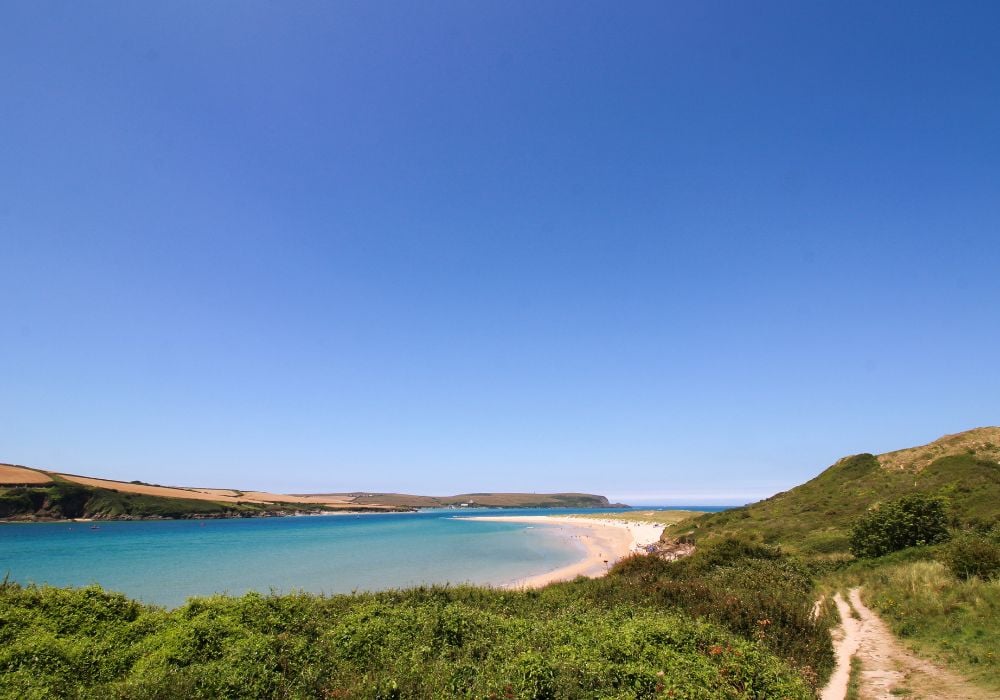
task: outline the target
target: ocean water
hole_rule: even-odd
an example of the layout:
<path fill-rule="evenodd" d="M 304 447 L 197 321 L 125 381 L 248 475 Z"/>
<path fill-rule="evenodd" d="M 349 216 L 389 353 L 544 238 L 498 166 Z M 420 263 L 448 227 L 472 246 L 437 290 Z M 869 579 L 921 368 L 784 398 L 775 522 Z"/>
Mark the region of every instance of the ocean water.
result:
<path fill-rule="evenodd" d="M 172 607 L 182 604 L 189 596 L 258 591 L 340 593 L 437 583 L 501 584 L 571 564 L 582 556 L 579 547 L 553 527 L 461 519 L 461 515 L 514 514 L 562 514 L 597 510 L 525 509 L 498 511 L 477 509 L 473 511 L 439 510 L 408 513 L 245 519 L 111 522 L 88 523 L 68 522 L 0 525 L 0 574 L 21 583 L 79 586 L 95 583 L 149 603 Z"/>

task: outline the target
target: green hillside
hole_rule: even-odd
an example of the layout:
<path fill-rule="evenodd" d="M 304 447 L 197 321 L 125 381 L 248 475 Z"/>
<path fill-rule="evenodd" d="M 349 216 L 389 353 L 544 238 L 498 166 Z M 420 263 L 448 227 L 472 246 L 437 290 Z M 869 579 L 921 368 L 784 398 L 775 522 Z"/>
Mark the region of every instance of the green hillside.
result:
<path fill-rule="evenodd" d="M 740 536 L 770 544 L 779 544 L 789 550 L 812 555 L 838 556 L 847 554 L 849 529 L 854 520 L 878 503 L 915 493 L 944 497 L 954 524 L 990 524 L 1000 520 L 1000 427 L 987 427 L 947 436 L 928 445 L 880 455 L 860 454 L 844 458 L 808 482 L 749 506 L 707 515 L 672 526 L 664 532 L 664 540 L 687 536 L 699 542 L 730 536 Z"/>
<path fill-rule="evenodd" d="M 55 476 L 50 484 L 35 486 L 0 487 L 0 519 L 17 521 L 54 520 L 73 518 L 106 520 L 119 519 L 161 519 L 246 517 L 288 514 L 305 510 L 319 512 L 326 509 L 320 505 L 306 505 L 291 503 L 227 503 L 204 500 L 166 497 L 133 493 L 78 484 Z"/>

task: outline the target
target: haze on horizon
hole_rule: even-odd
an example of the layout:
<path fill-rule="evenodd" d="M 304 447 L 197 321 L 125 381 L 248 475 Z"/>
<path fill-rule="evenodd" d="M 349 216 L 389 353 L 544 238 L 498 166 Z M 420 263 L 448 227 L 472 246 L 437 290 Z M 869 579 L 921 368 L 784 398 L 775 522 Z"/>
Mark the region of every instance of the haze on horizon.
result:
<path fill-rule="evenodd" d="M 0 460 L 116 479 L 296 492 L 366 490 L 442 494 L 476 491 L 587 491 L 633 502 L 745 502 L 797 484 L 845 454 L 903 448 L 976 426 L 996 424 L 1000 411 L 1000 133 L 999 6 L 994 3 L 632 3 L 626 8 L 574 3 L 108 3 L 10 3 L 0 26 L 3 141 L 0 150 Z"/>

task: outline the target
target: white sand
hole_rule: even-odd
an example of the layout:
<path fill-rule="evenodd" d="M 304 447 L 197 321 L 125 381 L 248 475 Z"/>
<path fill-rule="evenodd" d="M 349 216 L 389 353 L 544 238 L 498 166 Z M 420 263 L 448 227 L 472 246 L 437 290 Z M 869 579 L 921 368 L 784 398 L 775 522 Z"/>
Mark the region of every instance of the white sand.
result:
<path fill-rule="evenodd" d="M 559 581 L 571 580 L 579 576 L 595 577 L 604 575 L 618 560 L 633 553 L 641 551 L 643 547 L 659 540 L 664 526 L 655 524 L 563 516 L 474 516 L 467 519 L 489 521 L 519 523 L 527 525 L 542 525 L 555 528 L 569 540 L 581 546 L 583 558 L 577 562 L 561 568 L 512 582 L 507 586 L 513 588 L 537 588 Z"/>

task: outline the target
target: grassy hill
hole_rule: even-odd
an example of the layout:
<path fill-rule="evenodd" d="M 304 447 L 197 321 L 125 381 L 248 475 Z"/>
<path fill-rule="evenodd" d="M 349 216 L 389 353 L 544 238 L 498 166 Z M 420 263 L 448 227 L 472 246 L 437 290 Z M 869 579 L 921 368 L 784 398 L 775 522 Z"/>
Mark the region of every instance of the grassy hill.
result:
<path fill-rule="evenodd" d="M 663 538 L 689 537 L 701 541 L 741 536 L 769 544 L 779 544 L 791 551 L 812 555 L 838 556 L 847 554 L 849 529 L 854 520 L 879 502 L 917 493 L 945 497 L 955 523 L 992 523 L 1000 520 L 1000 427 L 986 427 L 946 436 L 930 444 L 879 455 L 861 454 L 843 458 L 813 479 L 799 486 L 748 506 L 699 517 L 667 528 Z"/>
<path fill-rule="evenodd" d="M 53 520 L 74 518 L 95 519 L 166 519 L 247 517 L 290 514 L 299 511 L 322 511 L 323 506 L 306 506 L 295 503 L 259 503 L 245 502 L 231 503 L 197 499 L 165 497 L 90 486 L 71 482 L 54 475 L 49 483 L 42 485 L 28 485 L 0 488 L 0 519 L 19 520 Z"/>

